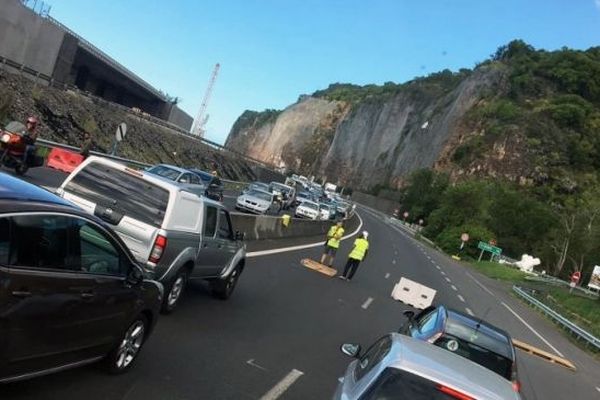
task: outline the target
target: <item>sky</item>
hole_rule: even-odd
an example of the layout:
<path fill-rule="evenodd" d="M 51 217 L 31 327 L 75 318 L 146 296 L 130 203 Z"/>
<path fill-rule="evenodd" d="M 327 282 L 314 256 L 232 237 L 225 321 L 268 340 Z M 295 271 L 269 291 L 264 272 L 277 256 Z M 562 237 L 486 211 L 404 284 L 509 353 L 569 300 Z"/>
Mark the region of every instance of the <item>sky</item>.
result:
<path fill-rule="evenodd" d="M 220 63 L 221 67 L 208 108 L 207 138 L 223 144 L 236 118 L 245 110 L 283 109 L 296 101 L 301 94 L 309 94 L 337 82 L 360 84 L 400 82 L 445 69 L 473 68 L 477 62 L 485 60 L 500 46 L 518 37 L 537 48 L 552 50 L 565 46 L 581 50 L 600 45 L 600 0 L 241 0 L 43 0 L 52 6 L 50 14 L 157 88 L 181 99 L 179 106 L 193 117 L 197 114 L 214 65 Z"/>

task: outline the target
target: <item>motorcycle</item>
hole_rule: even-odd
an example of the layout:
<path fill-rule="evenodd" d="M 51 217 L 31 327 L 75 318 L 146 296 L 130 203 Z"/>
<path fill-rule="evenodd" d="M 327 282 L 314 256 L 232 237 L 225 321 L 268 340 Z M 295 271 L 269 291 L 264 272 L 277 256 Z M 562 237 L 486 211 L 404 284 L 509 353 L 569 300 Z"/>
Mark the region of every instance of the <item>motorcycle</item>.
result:
<path fill-rule="evenodd" d="M 7 125 L 0 135 L 0 165 L 9 168 L 14 168 L 17 175 L 24 175 L 30 167 L 38 167 L 43 165 L 43 158 L 32 153 L 28 158 L 27 163 L 23 163 L 23 156 L 28 145 L 32 145 L 34 142 L 27 134 L 26 128 L 21 122 L 13 121 Z"/>

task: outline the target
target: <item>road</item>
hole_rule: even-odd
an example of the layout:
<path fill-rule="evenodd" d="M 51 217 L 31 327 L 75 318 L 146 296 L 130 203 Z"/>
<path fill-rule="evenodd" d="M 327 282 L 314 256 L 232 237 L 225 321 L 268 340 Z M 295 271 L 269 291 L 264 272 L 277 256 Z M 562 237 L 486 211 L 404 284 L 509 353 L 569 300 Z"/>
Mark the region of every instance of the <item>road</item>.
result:
<path fill-rule="evenodd" d="M 481 316 L 511 333 L 514 337 L 554 353 L 559 352 L 576 364 L 578 371 L 573 372 L 520 352 L 518 356 L 519 372 L 527 400 L 566 399 L 600 399 L 600 365 L 563 337 L 550 323 L 507 293 L 502 285 L 458 264 L 446 256 L 417 242 L 377 214 L 361 208 L 360 214 L 370 235 L 371 248 L 369 256 L 350 283 L 330 278 L 300 266 L 299 259 L 306 257 L 319 258 L 320 247 L 250 258 L 233 297 L 227 303 L 211 298 L 206 287 L 200 284 L 191 285 L 175 314 L 161 317 L 156 330 L 145 346 L 133 370 L 122 376 L 108 376 L 93 366 L 0 387 L 0 398 L 15 399 L 157 400 L 174 399 L 259 399 L 283 380 L 294 381 L 282 395 L 281 399 L 327 399 L 333 394 L 339 377 L 350 360 L 340 353 L 339 345 L 344 342 L 356 342 L 367 345 L 386 332 L 396 330 L 403 321 L 402 311 L 409 308 L 389 297 L 393 286 L 403 276 L 439 290 L 435 302 Z M 342 243 L 340 255 L 349 254 L 351 239 Z M 340 256 L 334 265 L 340 269 L 345 261 Z"/>

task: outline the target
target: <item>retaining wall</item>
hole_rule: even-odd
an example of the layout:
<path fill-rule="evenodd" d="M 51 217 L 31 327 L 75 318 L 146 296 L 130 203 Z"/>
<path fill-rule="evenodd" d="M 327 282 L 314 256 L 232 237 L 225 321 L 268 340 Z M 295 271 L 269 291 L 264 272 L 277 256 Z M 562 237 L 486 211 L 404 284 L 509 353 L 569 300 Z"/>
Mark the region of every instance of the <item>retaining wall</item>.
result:
<path fill-rule="evenodd" d="M 352 194 L 352 200 L 355 202 L 385 213 L 391 215 L 396 208 L 399 208 L 399 204 L 398 202 L 355 191 Z"/>
<path fill-rule="evenodd" d="M 334 221 L 313 221 L 293 218 L 287 227 L 283 226 L 281 217 L 269 216 L 258 216 L 247 214 L 233 213 L 231 214 L 233 229 L 244 233 L 247 241 L 270 239 L 275 239 L 301 237 L 306 237 L 323 235 L 323 241 L 329 228 L 333 225 Z M 344 226 L 346 234 L 353 232 L 359 226 L 359 218 L 355 215 L 344 222 Z"/>

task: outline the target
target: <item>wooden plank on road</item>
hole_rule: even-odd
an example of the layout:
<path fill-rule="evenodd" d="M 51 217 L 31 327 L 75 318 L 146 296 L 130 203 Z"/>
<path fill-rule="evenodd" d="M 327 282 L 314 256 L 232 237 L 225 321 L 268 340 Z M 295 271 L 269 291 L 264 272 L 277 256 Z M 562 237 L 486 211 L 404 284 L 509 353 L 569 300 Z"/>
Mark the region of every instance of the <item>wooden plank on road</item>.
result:
<path fill-rule="evenodd" d="M 535 347 L 531 345 L 516 339 L 512 339 L 514 346 L 528 353 L 529 354 L 537 356 L 546 360 L 552 363 L 555 363 L 572 370 L 575 371 L 576 369 L 575 365 L 567 359 L 555 355 Z"/>
<path fill-rule="evenodd" d="M 330 277 L 332 277 L 336 276 L 337 272 L 337 270 L 335 269 L 322 264 L 311 259 L 302 259 L 301 262 L 302 265 L 310 269 L 314 270 Z"/>

